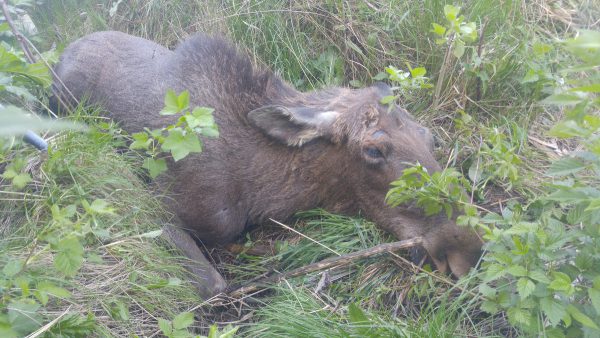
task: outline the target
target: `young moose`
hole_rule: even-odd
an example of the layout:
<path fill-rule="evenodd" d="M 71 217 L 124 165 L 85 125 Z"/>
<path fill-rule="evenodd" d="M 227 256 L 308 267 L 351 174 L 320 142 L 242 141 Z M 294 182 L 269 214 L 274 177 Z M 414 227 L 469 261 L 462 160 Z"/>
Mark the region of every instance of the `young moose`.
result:
<path fill-rule="evenodd" d="M 55 91 L 65 93 L 62 82 L 76 98 L 88 98 L 88 102 L 101 104 L 127 132 L 138 132 L 144 127 L 160 128 L 173 123 L 176 117 L 159 115 L 167 89 L 190 92 L 190 106 L 211 106 L 221 135 L 216 139 L 206 139 L 203 152 L 169 164 L 168 172 L 157 179 L 159 185 L 169 189 L 172 198 L 166 202 L 178 218 L 179 228 L 164 229 L 168 238 L 196 263 L 190 268 L 198 277 L 198 287 L 204 297 L 219 292 L 226 284 L 201 253 L 190 234 L 207 243 L 225 243 L 237 237 L 247 226 L 266 222 L 270 218 L 286 221 L 297 211 L 320 207 L 335 213 L 364 216 L 400 239 L 423 237 L 423 247 L 439 269 L 461 276 L 476 264 L 481 254 L 482 241 L 472 229 L 459 227 L 442 216 L 425 217 L 422 211 L 408 206 L 390 209 L 384 201 L 390 183 L 401 175 L 407 164 L 419 162 L 431 173 L 441 169 L 432 154 L 432 136 L 429 130 L 418 124 L 404 109 L 380 104 L 381 98 L 390 94 L 390 88 L 385 83 L 362 89 L 333 88 L 305 93 L 296 90 L 270 71 L 253 66 L 249 58 L 239 54 L 233 46 L 221 39 L 197 35 L 183 42 L 173 51 L 147 40 L 118 32 L 97 32 L 79 39 L 67 48 L 56 68 Z"/>

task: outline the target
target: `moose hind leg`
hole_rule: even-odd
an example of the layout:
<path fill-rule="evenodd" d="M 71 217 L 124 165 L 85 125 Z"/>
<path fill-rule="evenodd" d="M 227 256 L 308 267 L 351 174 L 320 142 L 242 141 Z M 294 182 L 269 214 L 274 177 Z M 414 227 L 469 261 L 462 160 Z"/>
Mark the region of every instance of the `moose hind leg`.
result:
<path fill-rule="evenodd" d="M 163 229 L 163 235 L 170 243 L 181 251 L 191 261 L 185 266 L 195 277 L 193 282 L 201 295 L 205 300 L 225 290 L 227 285 L 224 279 L 216 269 L 211 264 L 199 248 L 197 244 L 188 232 L 174 226 L 165 226 Z"/>

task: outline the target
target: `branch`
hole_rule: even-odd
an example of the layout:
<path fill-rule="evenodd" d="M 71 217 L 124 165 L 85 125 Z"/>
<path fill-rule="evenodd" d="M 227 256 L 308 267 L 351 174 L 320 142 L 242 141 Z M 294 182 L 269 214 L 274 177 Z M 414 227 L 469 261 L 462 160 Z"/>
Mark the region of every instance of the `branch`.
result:
<path fill-rule="evenodd" d="M 402 249 L 410 248 L 422 244 L 422 238 L 418 237 L 412 239 L 401 241 L 381 244 L 373 247 L 337 257 L 333 257 L 286 272 L 264 278 L 256 282 L 237 288 L 231 288 L 225 292 L 231 297 L 237 297 L 257 290 L 261 288 L 265 288 L 284 279 L 305 275 L 312 272 L 328 269 L 339 266 L 348 265 L 357 260 L 377 255 Z"/>

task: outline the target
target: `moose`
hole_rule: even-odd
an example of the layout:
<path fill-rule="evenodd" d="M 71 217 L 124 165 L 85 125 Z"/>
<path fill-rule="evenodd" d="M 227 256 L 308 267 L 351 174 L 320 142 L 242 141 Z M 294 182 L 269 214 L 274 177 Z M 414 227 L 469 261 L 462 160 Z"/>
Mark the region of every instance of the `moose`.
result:
<path fill-rule="evenodd" d="M 220 137 L 204 140 L 204 152 L 191 154 L 179 161 L 170 161 L 167 172 L 157 178 L 156 184 L 169 190 L 170 197 L 164 202 L 176 216 L 176 227 L 166 227 L 163 234 L 193 262 L 189 268 L 198 277 L 197 286 L 203 297 L 215 294 L 227 287 L 224 280 L 201 252 L 194 238 L 209 244 L 227 243 L 239 236 L 248 226 L 264 224 L 268 219 L 289 220 L 297 211 L 319 208 L 335 213 L 364 216 L 399 239 L 422 237 L 424 250 L 439 270 L 461 276 L 478 263 L 482 250 L 482 240 L 472 228 L 460 227 L 442 215 L 426 217 L 422 210 L 409 205 L 392 208 L 386 205 L 385 197 L 391 183 L 412 163 L 418 162 L 431 173 L 442 169 L 433 156 L 433 136 L 429 130 L 415 121 L 404 108 L 381 104 L 382 98 L 391 94 L 391 88 L 383 82 L 360 90 L 338 87 L 301 93 L 269 70 L 254 64 L 232 44 L 222 38 L 196 34 L 171 50 L 149 40 L 114 31 L 104 31 L 88 35 L 68 45 L 55 68 L 54 91 L 63 95 L 63 101 L 86 98 L 88 103 L 98 104 L 128 132 L 137 132 L 145 128 L 160 128 L 175 122 L 176 117 L 160 115 L 166 90 L 190 91 L 190 106 L 212 106 Z"/>

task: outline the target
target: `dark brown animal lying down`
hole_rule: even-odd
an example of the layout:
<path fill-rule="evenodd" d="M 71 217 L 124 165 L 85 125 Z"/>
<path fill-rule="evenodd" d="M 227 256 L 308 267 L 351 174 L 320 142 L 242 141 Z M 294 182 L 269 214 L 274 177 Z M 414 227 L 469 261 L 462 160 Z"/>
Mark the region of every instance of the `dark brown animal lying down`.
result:
<path fill-rule="evenodd" d="M 254 67 L 247 57 L 239 54 L 230 44 L 220 39 L 197 35 L 183 42 L 173 51 L 147 40 L 118 32 L 97 32 L 79 39 L 67 48 L 55 70 L 58 76 L 77 98 L 90 97 L 88 102 L 101 104 L 128 132 L 139 132 L 143 127 L 158 128 L 173 123 L 176 117 L 159 115 L 167 89 L 190 91 L 190 106 L 212 106 L 220 132 L 220 138 L 206 139 L 203 152 L 169 164 L 168 172 L 158 179 L 161 186 L 168 188 L 173 197 L 169 203 L 185 231 L 170 227 L 166 232 L 171 241 L 198 264 L 191 268 L 199 278 L 199 290 L 206 296 L 220 291 L 226 286 L 223 280 L 198 249 L 190 233 L 207 243 L 225 243 L 239 236 L 247 226 L 266 222 L 270 218 L 286 221 L 297 211 L 320 207 L 335 213 L 364 216 L 400 239 L 423 236 L 425 249 L 440 270 L 462 275 L 475 265 L 481 254 L 482 241 L 471 229 L 459 227 L 442 216 L 425 218 L 421 210 L 388 207 L 384 201 L 390 182 L 399 177 L 408 163 L 420 162 L 430 173 L 441 169 L 432 154 L 432 136 L 429 130 L 418 124 L 403 108 L 380 105 L 380 99 L 391 92 L 385 83 L 362 89 L 333 88 L 305 93 L 297 91 L 269 70 Z"/>

